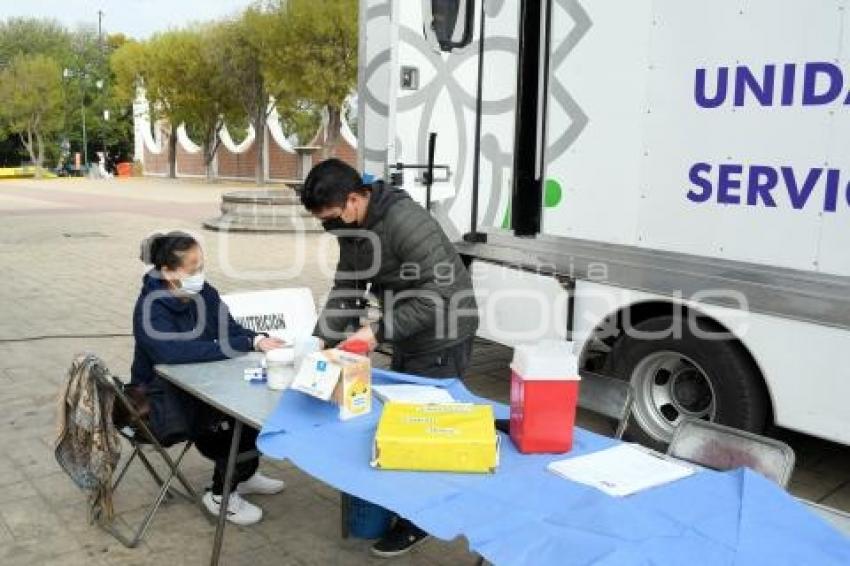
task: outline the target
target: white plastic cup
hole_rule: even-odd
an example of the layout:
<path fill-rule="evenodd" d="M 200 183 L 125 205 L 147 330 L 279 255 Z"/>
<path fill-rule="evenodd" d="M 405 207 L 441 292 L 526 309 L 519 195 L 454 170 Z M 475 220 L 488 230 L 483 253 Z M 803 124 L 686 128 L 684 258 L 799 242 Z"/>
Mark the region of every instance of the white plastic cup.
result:
<path fill-rule="evenodd" d="M 265 355 L 268 388 L 279 390 L 288 388 L 291 384 L 295 375 L 293 365 L 295 354 L 293 347 L 284 347 L 268 351 Z"/>

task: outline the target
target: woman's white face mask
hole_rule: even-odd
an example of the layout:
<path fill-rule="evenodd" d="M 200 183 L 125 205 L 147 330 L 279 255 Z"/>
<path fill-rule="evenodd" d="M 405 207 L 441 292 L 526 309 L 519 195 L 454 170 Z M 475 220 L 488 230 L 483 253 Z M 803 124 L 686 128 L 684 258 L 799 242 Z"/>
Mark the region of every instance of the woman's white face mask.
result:
<path fill-rule="evenodd" d="M 190 294 L 196 294 L 200 292 L 204 286 L 205 280 L 203 272 L 199 272 L 180 280 L 180 290 L 185 293 Z"/>

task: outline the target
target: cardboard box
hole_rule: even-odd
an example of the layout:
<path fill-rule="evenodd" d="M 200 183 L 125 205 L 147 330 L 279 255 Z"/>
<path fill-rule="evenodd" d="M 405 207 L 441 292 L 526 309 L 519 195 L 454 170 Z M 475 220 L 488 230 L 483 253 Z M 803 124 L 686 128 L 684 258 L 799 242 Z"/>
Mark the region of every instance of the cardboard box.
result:
<path fill-rule="evenodd" d="M 326 350 L 310 354 L 302 363 L 290 388 L 326 401 L 332 401 L 339 406 L 340 418 L 344 420 L 367 414 L 371 411 L 371 366 L 369 358 L 337 350 Z"/>
<path fill-rule="evenodd" d="M 489 473 L 497 469 L 499 458 L 499 440 L 495 430 L 492 406 L 460 403 L 424 405 L 390 402 L 385 404 L 374 441 L 372 466 L 380 469 Z"/>

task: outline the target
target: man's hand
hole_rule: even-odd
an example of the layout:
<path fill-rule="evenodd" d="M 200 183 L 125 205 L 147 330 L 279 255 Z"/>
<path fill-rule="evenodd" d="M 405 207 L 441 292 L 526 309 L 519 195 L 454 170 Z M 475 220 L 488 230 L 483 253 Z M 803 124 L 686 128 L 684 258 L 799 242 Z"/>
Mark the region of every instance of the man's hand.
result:
<path fill-rule="evenodd" d="M 370 326 L 364 326 L 347 338 L 344 342 L 359 340 L 367 343 L 370 351 L 374 351 L 378 344 L 375 335 Z"/>
<path fill-rule="evenodd" d="M 257 342 L 256 351 L 267 352 L 271 350 L 285 347 L 287 344 L 286 342 L 278 338 L 270 337 L 264 337 Z"/>

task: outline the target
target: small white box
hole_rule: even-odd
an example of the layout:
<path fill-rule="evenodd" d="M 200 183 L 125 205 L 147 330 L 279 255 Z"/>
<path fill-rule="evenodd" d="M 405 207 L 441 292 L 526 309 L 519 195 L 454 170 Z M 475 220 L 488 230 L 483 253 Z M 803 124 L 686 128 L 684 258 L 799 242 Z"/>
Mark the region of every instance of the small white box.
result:
<path fill-rule="evenodd" d="M 304 359 L 290 388 L 307 394 L 325 401 L 330 401 L 338 382 L 342 367 L 330 358 L 327 352 L 315 352 Z"/>
<path fill-rule="evenodd" d="M 332 402 L 338 405 L 340 418 L 344 420 L 367 414 L 371 411 L 371 365 L 368 357 L 358 355 L 338 350 L 328 350 L 314 353 L 304 359 L 290 388 L 323 400 Z"/>

